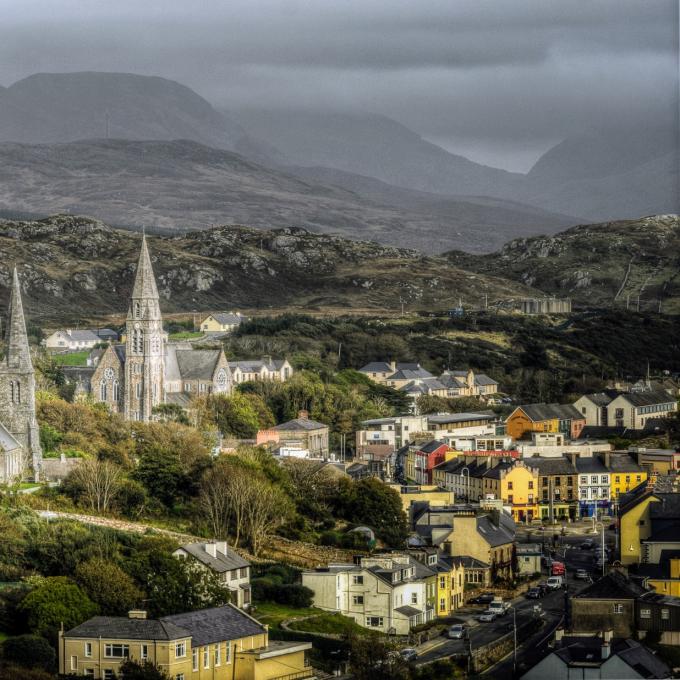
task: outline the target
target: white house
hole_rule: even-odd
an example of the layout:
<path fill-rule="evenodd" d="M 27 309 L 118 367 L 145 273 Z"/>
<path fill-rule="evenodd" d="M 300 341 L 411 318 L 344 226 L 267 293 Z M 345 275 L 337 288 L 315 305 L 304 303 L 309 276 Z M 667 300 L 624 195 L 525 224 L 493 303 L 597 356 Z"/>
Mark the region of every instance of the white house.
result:
<path fill-rule="evenodd" d="M 610 471 L 597 456 L 580 456 L 573 459 L 578 475 L 578 492 L 580 516 L 590 517 L 599 513 L 608 513 L 611 496 L 611 478 Z"/>
<path fill-rule="evenodd" d="M 361 557 L 358 564 L 331 564 L 326 568 L 303 572 L 302 584 L 314 592 L 313 604 L 318 608 L 339 613 L 354 619 L 361 626 L 384 633 L 406 635 L 414 627 L 433 619 L 435 615 L 434 609 L 428 605 L 427 578 L 432 577 L 436 572 L 408 555 L 395 553 L 382 556 Z"/>
<path fill-rule="evenodd" d="M 639 430 L 644 429 L 647 422 L 652 419 L 666 418 L 677 410 L 677 401 L 664 390 L 653 390 L 642 392 L 621 393 L 608 406 L 608 425 L 613 426 Z"/>
<path fill-rule="evenodd" d="M 293 374 L 293 368 L 287 359 L 277 360 L 273 360 L 267 355 L 260 360 L 230 361 L 230 365 L 234 383 L 241 383 L 251 381 L 284 381 L 289 379 Z"/>
<path fill-rule="evenodd" d="M 44 344 L 47 349 L 66 350 L 77 351 L 75 350 L 91 349 L 97 344 L 103 341 L 97 334 L 90 330 L 82 330 L 67 329 L 63 330 L 57 330 L 45 339 Z"/>
<path fill-rule="evenodd" d="M 199 568 L 211 571 L 217 575 L 222 585 L 227 587 L 230 591 L 232 603 L 240 608 L 248 608 L 251 602 L 250 583 L 250 563 L 229 547 L 226 541 L 216 541 L 212 542 L 202 542 L 183 545 L 173 552 L 173 556 L 182 559 L 190 560 L 192 564 Z"/>

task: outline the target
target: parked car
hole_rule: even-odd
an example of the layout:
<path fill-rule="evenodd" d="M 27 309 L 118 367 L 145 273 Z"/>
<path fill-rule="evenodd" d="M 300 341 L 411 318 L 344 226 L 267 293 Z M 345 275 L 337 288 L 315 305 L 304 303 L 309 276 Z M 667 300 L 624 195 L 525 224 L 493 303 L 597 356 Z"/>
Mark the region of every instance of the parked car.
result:
<path fill-rule="evenodd" d="M 405 661 L 410 662 L 417 660 L 418 654 L 416 650 L 412 648 L 406 648 L 401 650 L 400 651 L 400 655 Z"/>
<path fill-rule="evenodd" d="M 553 590 L 561 588 L 564 584 L 564 580 L 562 576 L 550 576 L 547 581 L 547 585 L 549 589 Z"/>
<path fill-rule="evenodd" d="M 490 610 L 485 611 L 479 615 L 478 620 L 481 622 L 493 622 L 497 617 L 496 613 Z"/>
<path fill-rule="evenodd" d="M 498 616 L 504 616 L 512 605 L 508 602 L 504 602 L 501 597 L 496 597 L 494 601 L 490 603 L 488 610 L 494 612 Z"/>
<path fill-rule="evenodd" d="M 581 550 L 589 550 L 593 549 L 594 545 L 594 543 L 592 539 L 586 539 L 586 540 L 582 542 L 579 546 Z"/>
<path fill-rule="evenodd" d="M 587 580 L 591 577 L 590 576 L 589 572 L 585 569 L 577 569 L 575 573 L 575 578 L 581 580 Z"/>
<path fill-rule="evenodd" d="M 448 628 L 447 633 L 447 637 L 450 639 L 462 639 L 466 637 L 467 633 L 467 626 L 464 624 L 454 624 Z"/>
<path fill-rule="evenodd" d="M 491 593 L 483 593 L 467 601 L 470 604 L 478 604 L 487 605 L 493 602 L 495 596 Z"/>
<path fill-rule="evenodd" d="M 546 582 L 540 582 L 536 587 L 540 589 L 542 596 L 544 596 L 548 593 L 550 589 L 547 584 Z"/>
<path fill-rule="evenodd" d="M 543 597 L 544 593 L 540 587 L 533 587 L 528 589 L 526 593 L 526 597 L 530 599 L 539 599 Z"/>

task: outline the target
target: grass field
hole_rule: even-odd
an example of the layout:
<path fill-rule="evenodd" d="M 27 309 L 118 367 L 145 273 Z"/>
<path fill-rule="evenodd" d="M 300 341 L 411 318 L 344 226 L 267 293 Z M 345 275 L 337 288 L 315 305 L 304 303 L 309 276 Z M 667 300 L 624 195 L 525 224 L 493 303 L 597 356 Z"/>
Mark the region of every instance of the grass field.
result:
<path fill-rule="evenodd" d="M 203 333 L 199 332 L 183 331 L 184 332 L 173 333 L 168 336 L 170 340 L 190 340 L 197 339 L 203 337 Z"/>
<path fill-rule="evenodd" d="M 290 628 L 297 631 L 345 635 L 350 633 L 361 634 L 367 634 L 368 631 L 357 624 L 350 618 L 337 614 L 326 612 L 316 608 L 296 608 L 278 604 L 268 602 L 264 603 L 256 603 L 256 608 L 253 614 L 260 621 L 267 624 L 273 629 L 279 629 L 282 622 L 288 619 L 299 617 L 312 617 L 304 620 L 290 623 Z"/>
<path fill-rule="evenodd" d="M 73 352 L 65 354 L 54 354 L 53 359 L 57 364 L 65 366 L 87 366 L 87 358 L 89 354 L 89 350 L 85 350 L 83 351 Z"/>

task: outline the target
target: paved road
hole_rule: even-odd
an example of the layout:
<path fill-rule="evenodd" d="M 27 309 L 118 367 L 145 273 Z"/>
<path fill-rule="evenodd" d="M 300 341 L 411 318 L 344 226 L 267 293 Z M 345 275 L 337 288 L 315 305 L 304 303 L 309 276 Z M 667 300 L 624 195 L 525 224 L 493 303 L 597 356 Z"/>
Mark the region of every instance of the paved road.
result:
<path fill-rule="evenodd" d="M 529 600 L 522 596 L 515 600 L 518 628 L 523 622 L 532 618 L 534 605 L 539 604 L 543 611 L 544 626 L 525 640 L 518 640 L 518 668 L 528 668 L 543 656 L 552 637 L 551 633 L 567 614 L 568 596 L 577 592 L 586 586 L 588 582 L 574 579 L 576 569 L 587 569 L 596 579 L 599 575 L 594 565 L 594 551 L 582 550 L 578 547 L 585 537 L 582 532 L 574 532 L 563 537 L 557 547 L 556 559 L 565 561 L 567 568 L 567 588 L 552 592 L 542 599 L 536 600 Z M 455 621 L 467 623 L 470 627 L 470 643 L 473 649 L 488 644 L 501 637 L 513 629 L 513 618 L 511 612 L 491 623 L 480 623 L 476 618 L 483 608 L 470 606 L 457 610 Z M 427 663 L 438 659 L 468 653 L 468 642 L 461 640 L 448 640 L 442 636 L 441 641 L 426 644 L 418 659 L 418 663 Z M 510 655 L 485 672 L 494 677 L 512 677 L 513 657 Z M 547 579 L 547 569 L 543 572 Z"/>

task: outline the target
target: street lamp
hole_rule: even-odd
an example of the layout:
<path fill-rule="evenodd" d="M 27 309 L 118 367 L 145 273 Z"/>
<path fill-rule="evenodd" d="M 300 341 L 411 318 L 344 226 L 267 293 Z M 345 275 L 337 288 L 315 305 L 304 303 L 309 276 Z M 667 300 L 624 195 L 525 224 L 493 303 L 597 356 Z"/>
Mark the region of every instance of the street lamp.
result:
<path fill-rule="evenodd" d="M 606 575 L 605 574 L 605 539 L 604 532 L 605 528 L 603 522 L 597 522 L 597 526 L 593 521 L 593 529 L 595 532 L 595 527 L 598 526 L 601 528 L 601 548 L 602 572 L 602 576 Z"/>
<path fill-rule="evenodd" d="M 466 502 L 469 502 L 469 491 L 470 473 L 469 469 L 466 465 L 461 471 L 461 476 L 465 476 L 465 473 L 467 473 L 466 492 L 465 499 L 466 497 Z"/>

